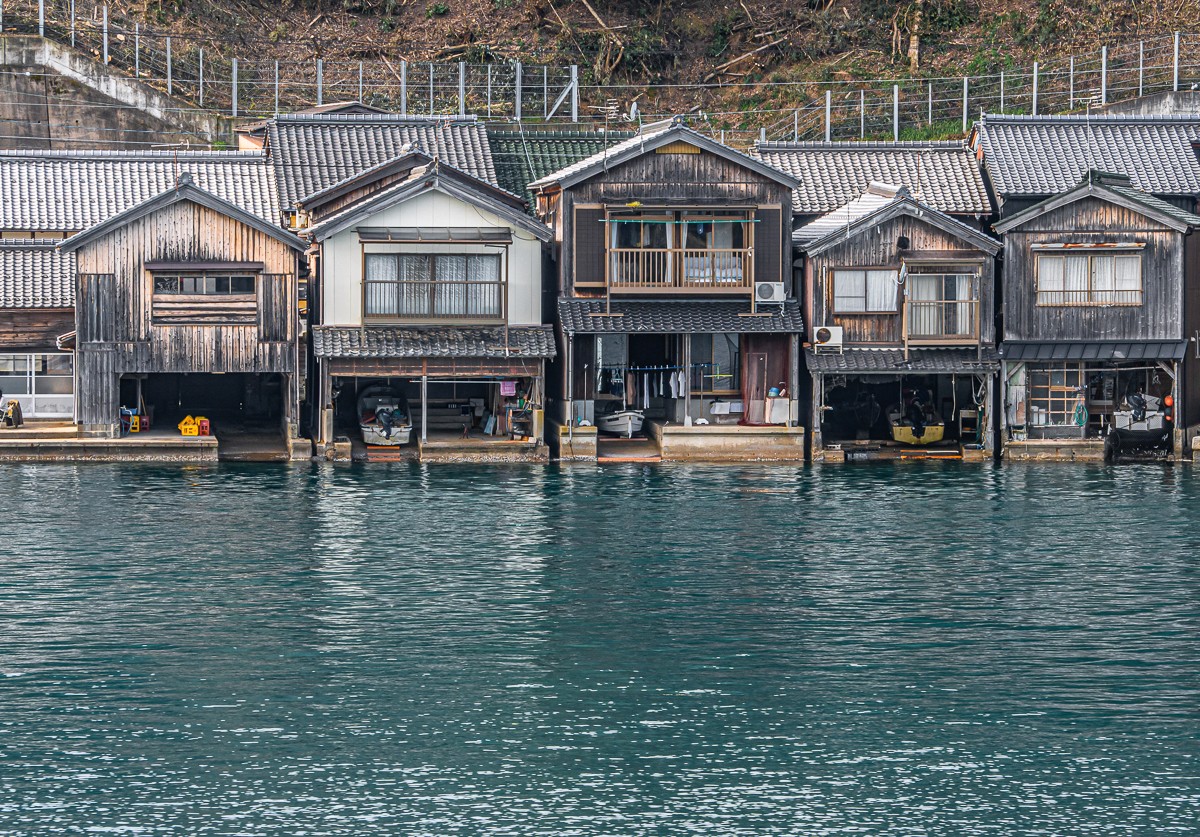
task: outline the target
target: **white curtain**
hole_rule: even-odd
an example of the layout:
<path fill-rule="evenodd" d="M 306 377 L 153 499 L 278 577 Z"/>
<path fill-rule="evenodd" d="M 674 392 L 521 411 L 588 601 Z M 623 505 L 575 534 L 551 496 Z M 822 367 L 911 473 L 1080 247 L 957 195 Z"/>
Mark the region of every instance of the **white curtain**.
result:
<path fill-rule="evenodd" d="M 393 316 L 397 310 L 397 286 L 398 270 L 397 257 L 389 255 L 368 254 L 365 259 L 366 276 L 365 299 L 366 314 L 370 316 Z"/>
<path fill-rule="evenodd" d="M 898 286 L 896 282 L 897 275 L 895 270 L 869 270 L 867 274 L 867 311 L 876 312 L 895 312 L 897 307 L 897 300 Z"/>
<path fill-rule="evenodd" d="M 499 256 L 477 255 L 468 257 L 468 274 L 471 284 L 468 288 L 467 312 L 470 316 L 483 317 L 497 317 L 503 313 L 502 292 L 500 281 L 500 261 Z"/>
<path fill-rule="evenodd" d="M 956 315 L 951 333 L 958 335 L 968 336 L 975 333 L 975 326 L 974 319 L 976 307 L 976 302 L 973 288 L 975 276 L 971 274 L 959 274 L 954 277 L 955 283 L 955 298 L 959 302 L 954 306 Z"/>
<path fill-rule="evenodd" d="M 834 272 L 834 311 L 840 313 L 858 313 L 866 310 L 866 275 L 864 271 L 858 270 L 840 270 Z"/>
<path fill-rule="evenodd" d="M 1089 257 L 1085 255 L 1073 255 L 1065 257 L 1064 290 L 1063 301 L 1069 303 L 1086 302 L 1089 276 Z"/>
<path fill-rule="evenodd" d="M 1110 303 L 1115 301 L 1115 272 L 1114 257 L 1109 255 L 1097 255 L 1092 257 L 1092 302 Z"/>
<path fill-rule="evenodd" d="M 921 275 L 911 274 L 908 278 L 910 305 L 908 329 L 911 336 L 930 336 L 942 333 L 940 321 L 941 305 L 936 302 L 941 299 L 943 277 L 939 275 Z"/>
<path fill-rule="evenodd" d="M 1141 303 L 1141 254 L 1138 255 L 1119 255 L 1115 257 L 1115 281 L 1116 301 L 1122 303 Z"/>
<path fill-rule="evenodd" d="M 467 256 L 457 256 L 441 255 L 436 258 L 435 294 L 434 313 L 439 316 L 462 316 L 466 314 L 467 278 Z"/>
<path fill-rule="evenodd" d="M 430 256 L 412 255 L 399 256 L 400 275 L 398 315 L 424 317 L 430 314 L 430 296 L 432 288 L 432 260 Z"/>
<path fill-rule="evenodd" d="M 1063 303 L 1064 271 L 1064 260 L 1063 256 L 1041 255 L 1037 259 L 1038 269 L 1038 303 L 1043 304 L 1059 304 Z"/>

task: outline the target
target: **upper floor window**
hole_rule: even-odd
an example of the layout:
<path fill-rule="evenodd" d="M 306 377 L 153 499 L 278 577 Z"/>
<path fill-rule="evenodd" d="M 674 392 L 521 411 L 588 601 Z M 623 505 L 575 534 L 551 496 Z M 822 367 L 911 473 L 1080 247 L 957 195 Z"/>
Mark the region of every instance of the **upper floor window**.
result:
<path fill-rule="evenodd" d="M 749 287 L 753 271 L 751 219 L 749 213 L 732 210 L 650 210 L 634 212 L 613 212 L 608 217 L 609 282 L 618 289 L 709 289 L 735 290 Z"/>
<path fill-rule="evenodd" d="M 159 294 L 202 295 L 255 295 L 255 275 L 236 275 L 199 272 L 197 273 L 163 274 L 154 273 L 154 293 Z"/>
<path fill-rule="evenodd" d="M 834 314 L 875 313 L 893 313 L 897 312 L 898 288 L 898 271 L 894 269 L 838 269 L 833 271 Z"/>
<path fill-rule="evenodd" d="M 368 318 L 400 319 L 502 319 L 505 314 L 500 255 L 482 254 L 369 254 L 365 257 L 364 312 Z"/>
<path fill-rule="evenodd" d="M 912 269 L 907 278 L 907 331 L 910 338 L 923 339 L 977 338 L 978 324 L 977 316 L 979 297 L 976 273 L 961 270 L 941 272 L 941 268 L 917 266 Z"/>
<path fill-rule="evenodd" d="M 1103 250 L 1074 250 L 1068 253 L 1041 252 L 1036 256 L 1037 290 L 1037 304 L 1043 306 L 1142 305 L 1142 257 L 1140 252 L 1115 252 Z"/>

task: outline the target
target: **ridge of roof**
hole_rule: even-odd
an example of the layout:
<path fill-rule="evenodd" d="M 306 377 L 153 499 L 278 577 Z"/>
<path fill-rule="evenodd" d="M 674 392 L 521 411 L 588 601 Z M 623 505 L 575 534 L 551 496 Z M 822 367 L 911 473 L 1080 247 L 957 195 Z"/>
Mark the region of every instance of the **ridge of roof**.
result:
<path fill-rule="evenodd" d="M 0 151 L 0 159 L 90 160 L 105 160 L 128 161 L 151 160 L 155 161 L 179 159 L 190 160 L 249 161 L 265 161 L 267 156 L 262 150 L 111 150 L 89 149 L 63 149 L 49 150 L 11 149 Z"/>
<path fill-rule="evenodd" d="M 968 148 L 964 141 L 955 140 L 907 141 L 895 141 L 866 140 L 864 141 L 758 141 L 751 147 L 755 150 L 786 151 L 879 151 L 911 150 L 956 151 Z"/>
<path fill-rule="evenodd" d="M 1200 115 L 1154 115 L 1102 114 L 1029 115 L 1021 114 L 994 114 L 985 112 L 980 118 L 980 122 L 1019 124 L 1132 124 L 1140 123 L 1153 124 L 1177 124 L 1200 123 Z"/>
<path fill-rule="evenodd" d="M 481 124 L 476 115 L 464 115 L 424 116 L 387 113 L 291 113 L 281 114 L 273 118 L 279 123 L 307 123 L 348 124 L 359 123 L 375 125 L 384 124 L 442 125 L 470 125 Z"/>

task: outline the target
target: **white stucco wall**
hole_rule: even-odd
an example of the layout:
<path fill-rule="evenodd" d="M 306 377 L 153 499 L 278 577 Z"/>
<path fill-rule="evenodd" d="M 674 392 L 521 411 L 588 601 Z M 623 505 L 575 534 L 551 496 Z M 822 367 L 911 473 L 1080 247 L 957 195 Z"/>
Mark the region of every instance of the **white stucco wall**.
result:
<path fill-rule="evenodd" d="M 503 271 L 507 261 L 508 303 L 508 322 L 512 325 L 542 324 L 541 293 L 542 243 L 527 232 L 513 226 L 494 214 L 435 189 L 431 189 L 400 204 L 381 211 L 357 224 L 363 227 L 495 227 L 511 229 L 513 239 L 505 259 L 505 247 L 470 243 L 442 245 L 410 244 L 366 244 L 364 252 L 401 253 L 500 254 Z M 364 245 L 360 244 L 356 230 L 351 228 L 323 242 L 323 325 L 362 325 L 362 278 Z"/>

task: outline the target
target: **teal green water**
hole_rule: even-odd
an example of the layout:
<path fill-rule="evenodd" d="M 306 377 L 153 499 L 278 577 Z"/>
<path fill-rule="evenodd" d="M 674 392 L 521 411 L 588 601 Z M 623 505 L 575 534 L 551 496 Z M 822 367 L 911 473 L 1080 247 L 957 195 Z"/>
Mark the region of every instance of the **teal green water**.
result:
<path fill-rule="evenodd" d="M 0 834 L 827 835 L 1198 834 L 1200 818 L 1200 472 L 1152 467 L 971 467 L 932 465 L 818 468 L 596 467 L 547 468 L 7 466 L 0 495 Z"/>

